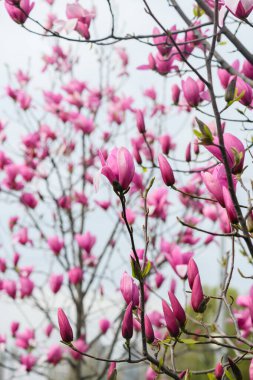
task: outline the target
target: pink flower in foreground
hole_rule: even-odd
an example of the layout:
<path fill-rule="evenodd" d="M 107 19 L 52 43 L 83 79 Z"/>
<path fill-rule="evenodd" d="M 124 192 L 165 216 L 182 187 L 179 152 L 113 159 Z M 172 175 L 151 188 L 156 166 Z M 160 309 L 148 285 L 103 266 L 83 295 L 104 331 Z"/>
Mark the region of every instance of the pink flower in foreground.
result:
<path fill-rule="evenodd" d="M 101 172 L 110 182 L 114 186 L 120 185 L 123 190 L 127 190 L 132 180 L 135 173 L 135 169 L 133 159 L 131 154 L 126 148 L 122 147 L 123 148 L 114 148 L 111 152 L 106 161 L 101 151 L 99 154 L 102 166 Z"/>
<path fill-rule="evenodd" d="M 139 291 L 138 287 L 134 282 L 132 278 L 125 272 L 124 273 L 120 282 L 120 290 L 127 304 L 131 303 L 132 301 L 133 307 L 140 305 L 139 304 Z"/>
<path fill-rule="evenodd" d="M 237 96 L 238 96 L 242 95 L 241 99 L 238 101 L 242 104 L 246 106 L 248 106 L 251 104 L 253 97 L 253 92 L 251 86 L 242 79 L 239 77 L 238 76 L 236 80 L 236 84 Z"/>
<path fill-rule="evenodd" d="M 129 340 L 132 338 L 133 334 L 133 319 L 132 310 L 133 304 L 134 303 L 130 302 L 126 309 L 123 319 L 122 324 L 122 335 L 124 339 Z"/>
<path fill-rule="evenodd" d="M 174 294 L 170 291 L 168 293 L 171 305 L 174 315 L 176 318 L 181 328 L 184 327 L 184 326 L 186 322 L 186 315 L 184 310 L 180 303 Z"/>
<path fill-rule="evenodd" d="M 196 81 L 190 77 L 186 78 L 188 79 L 182 81 L 182 88 L 184 96 L 189 106 L 194 107 L 198 106 L 198 105 L 200 101 L 200 93 L 198 85 Z"/>
<path fill-rule="evenodd" d="M 235 224 L 238 223 L 238 218 L 236 210 L 229 191 L 226 187 L 223 187 L 222 192 L 223 190 L 223 195 L 225 206 L 229 220 L 230 220 L 230 222 Z"/>
<path fill-rule="evenodd" d="M 159 165 L 161 173 L 164 183 L 168 186 L 173 186 L 175 182 L 173 171 L 167 159 L 161 154 L 160 154 L 158 158 Z"/>
<path fill-rule="evenodd" d="M 228 184 L 227 179 L 225 168 L 223 164 L 218 164 L 213 170 L 200 173 L 202 174 L 202 178 L 204 182 L 207 189 L 220 204 L 223 208 L 225 205 L 223 193 L 223 187 L 228 188 Z M 232 177 L 233 181 L 234 189 L 236 188 L 237 180 L 235 176 L 233 175 Z"/>
<path fill-rule="evenodd" d="M 191 303 L 194 311 L 200 313 L 204 312 L 206 304 L 205 299 L 203 292 L 200 278 L 198 268 L 194 260 L 192 258 L 189 262 L 188 267 L 188 279 L 190 287 L 192 290 L 191 299 Z"/>
<path fill-rule="evenodd" d="M 162 304 L 165 321 L 167 328 L 169 332 L 172 337 L 177 337 L 179 334 L 179 327 L 175 316 L 168 304 L 167 304 L 165 300 L 162 300 Z"/>
<path fill-rule="evenodd" d="M 33 8 L 35 3 L 30 3 L 30 0 L 21 0 L 18 2 L 13 1 L 15 0 L 5 0 L 5 6 L 8 13 L 13 20 L 14 21 L 19 24 L 24 24 Z"/>
<path fill-rule="evenodd" d="M 154 332 L 151 322 L 148 316 L 146 314 L 145 317 L 145 328 L 146 338 L 147 342 L 151 344 L 151 342 L 152 344 L 155 338 L 154 333 Z"/>
<path fill-rule="evenodd" d="M 91 21 L 95 16 L 95 12 L 90 12 L 84 9 L 80 4 L 76 3 L 72 4 L 67 4 L 66 13 L 67 18 L 74 21 L 74 30 L 78 32 L 81 36 L 88 40 L 90 39 L 90 36 L 89 29 Z"/>
<path fill-rule="evenodd" d="M 229 165 L 232 170 L 233 174 L 237 174 L 241 172 L 243 169 L 244 160 L 245 154 L 245 150 L 244 146 L 240 140 L 235 136 L 229 133 L 224 133 L 223 137 L 228 161 Z M 213 140 L 213 145 L 204 145 L 207 150 L 216 157 L 219 161 L 223 162 L 221 151 L 219 147 L 220 146 L 213 146 L 215 145 L 219 145 L 219 141 L 218 137 L 215 136 Z"/>
<path fill-rule="evenodd" d="M 58 310 L 58 321 L 60 332 L 61 337 L 64 342 L 69 343 L 73 341 L 73 331 L 70 324 L 68 319 L 66 315 L 62 309 L 60 307 Z"/>

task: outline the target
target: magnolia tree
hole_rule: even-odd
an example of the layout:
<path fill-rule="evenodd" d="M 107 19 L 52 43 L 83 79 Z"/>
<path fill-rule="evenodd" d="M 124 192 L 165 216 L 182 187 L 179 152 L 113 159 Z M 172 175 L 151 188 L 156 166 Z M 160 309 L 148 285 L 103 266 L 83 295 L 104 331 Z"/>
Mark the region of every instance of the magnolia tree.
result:
<path fill-rule="evenodd" d="M 50 52 L 43 54 L 41 64 L 44 86 L 39 87 L 27 68 L 19 68 L 14 74 L 9 73 L 8 82 L 2 90 L 8 102 L 8 117 L 2 112 L 0 153 L 2 216 L 2 244 L 0 261 L 2 310 L 12 305 L 9 325 L 1 327 L 2 366 L 15 377 L 22 376 L 56 378 L 55 366 L 63 378 L 82 379 L 120 379 L 125 370 L 132 367 L 139 373 L 139 378 L 206 379 L 253 379 L 252 342 L 253 320 L 253 291 L 251 287 L 253 250 L 253 220 L 251 172 L 252 156 L 253 55 L 247 46 L 247 38 L 252 31 L 250 16 L 253 6 L 253 0 L 198 0 L 191 2 L 180 0 L 136 1 L 140 10 L 139 19 L 149 17 L 155 27 L 141 35 L 132 30 L 119 31 L 117 27 L 117 1 L 104 0 L 87 9 L 84 1 L 62 5 L 60 1 L 48 0 L 34 3 L 29 0 L 4 0 L 5 10 L 13 21 L 13 33 L 20 28 L 53 41 Z M 124 90 L 134 68 L 129 68 L 130 40 L 150 51 L 137 68 L 140 78 L 148 70 L 158 80 L 160 75 L 166 79 L 167 95 L 161 97 L 161 89 L 146 83 L 143 90 L 133 94 Z M 76 47 L 91 43 L 97 59 L 97 84 L 79 72 L 79 57 Z M 34 16 L 36 10 L 47 4 L 47 19 Z M 209 275 L 215 279 L 210 288 L 205 287 L 207 271 L 205 261 L 210 266 Z M 102 8 L 110 22 L 109 31 L 99 18 Z M 177 119 L 188 125 L 188 132 L 182 137 Z M 236 275 L 246 285 L 244 294 L 233 280 Z M 161 6 L 167 10 L 166 23 L 162 20 L 158 11 Z M 202 254 L 210 256 L 202 261 L 198 259 Z M 173 129 L 168 127 L 172 122 L 176 124 Z M 220 279 L 213 273 L 218 270 Z"/>

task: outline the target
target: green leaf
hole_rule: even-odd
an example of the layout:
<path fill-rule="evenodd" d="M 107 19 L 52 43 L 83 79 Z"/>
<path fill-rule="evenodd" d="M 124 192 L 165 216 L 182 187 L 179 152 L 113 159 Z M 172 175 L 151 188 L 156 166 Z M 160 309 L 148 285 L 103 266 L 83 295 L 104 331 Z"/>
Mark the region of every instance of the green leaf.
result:
<path fill-rule="evenodd" d="M 229 373 L 228 370 L 225 370 L 225 374 L 228 379 L 231 380 L 235 380 L 233 376 L 231 376 L 233 375 Z"/>
<path fill-rule="evenodd" d="M 205 13 L 204 10 L 197 5 L 195 7 L 194 5 L 193 11 L 194 17 L 199 18 Z"/>
<path fill-rule="evenodd" d="M 211 380 L 216 380 L 216 376 L 214 374 L 210 373 L 208 374 L 207 375 L 208 379 Z"/>
<path fill-rule="evenodd" d="M 207 125 L 199 119 L 196 117 L 195 119 L 197 123 L 202 134 L 200 137 L 201 140 L 203 144 L 208 145 L 212 143 L 213 141 L 213 136 L 211 131 Z"/>
<path fill-rule="evenodd" d="M 231 369 L 236 380 L 243 380 L 242 374 L 239 368 L 236 364 L 232 359 L 228 357 L 228 361 L 230 365 Z"/>
<path fill-rule="evenodd" d="M 176 339 L 173 339 L 175 338 L 170 337 L 166 338 L 166 339 L 159 342 L 161 344 L 169 344 Z"/>
<path fill-rule="evenodd" d="M 240 163 L 243 157 L 243 152 L 238 152 L 238 150 L 236 148 L 232 147 L 231 148 L 234 158 L 235 162 L 235 165 L 241 164 Z"/>
<path fill-rule="evenodd" d="M 138 265 L 135 260 L 131 257 L 131 263 L 132 273 L 132 277 L 137 278 L 135 279 L 140 280 L 142 278 L 142 274 L 139 267 L 138 266 Z"/>
<path fill-rule="evenodd" d="M 203 138 L 202 137 L 202 133 L 199 131 L 195 129 L 194 128 L 193 132 L 195 136 L 199 139 Z"/>
<path fill-rule="evenodd" d="M 149 273 L 151 269 L 152 265 L 150 261 L 148 261 L 145 267 L 142 272 L 142 278 L 145 278 Z"/>
<path fill-rule="evenodd" d="M 225 95 L 225 100 L 228 104 L 229 107 L 234 101 L 236 89 L 236 78 L 233 78 L 229 84 L 226 90 Z"/>
<path fill-rule="evenodd" d="M 184 343 L 188 345 L 196 344 L 199 342 L 193 339 L 188 338 L 186 339 L 181 339 L 178 341 Z"/>
<path fill-rule="evenodd" d="M 184 380 L 190 380 L 191 378 L 192 377 L 190 372 L 189 371 L 188 369 L 187 372 L 185 375 Z"/>

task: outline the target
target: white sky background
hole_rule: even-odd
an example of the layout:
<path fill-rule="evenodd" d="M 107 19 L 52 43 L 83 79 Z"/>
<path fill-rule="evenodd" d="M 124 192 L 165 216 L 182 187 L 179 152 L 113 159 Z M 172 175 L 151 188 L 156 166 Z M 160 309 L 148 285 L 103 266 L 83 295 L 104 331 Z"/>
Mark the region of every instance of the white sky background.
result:
<path fill-rule="evenodd" d="M 49 46 L 56 43 L 56 39 L 38 37 L 29 33 L 13 22 L 9 17 L 4 7 L 3 1 L 0 2 L 0 97 L 3 93 L 2 89 L 8 82 L 5 65 L 9 66 L 11 73 L 20 68 L 25 70 L 30 59 L 31 74 L 36 76 L 36 81 L 38 88 L 45 83 L 45 75 L 41 73 L 42 62 L 41 57 L 42 53 L 50 52 Z M 140 96 L 144 88 L 154 87 L 160 90 L 160 97 L 164 94 L 170 94 L 169 84 L 173 82 L 166 80 L 152 72 L 135 70 L 137 66 L 147 62 L 148 53 L 152 51 L 151 48 L 137 42 L 128 42 L 126 45 L 130 54 L 130 63 L 129 70 L 132 77 L 124 90 L 126 94 L 138 95 L 136 101 L 136 106 L 142 106 L 142 100 Z M 143 12 L 143 4 L 141 0 L 115 0 L 117 20 L 116 25 L 117 35 L 127 32 L 138 34 L 151 33 L 155 25 L 152 19 Z M 217 261 L 219 254 L 219 248 L 214 244 L 195 259 L 200 264 L 201 277 L 205 284 L 216 285 L 219 277 Z M 88 78 L 90 83 L 94 82 L 94 87 L 97 82 L 97 72 L 95 63 L 95 56 L 89 44 L 81 44 L 74 48 L 81 54 L 80 79 L 84 80 Z M 193 115 L 188 116 L 184 114 L 172 118 L 168 117 L 168 131 L 173 136 L 185 122 L 185 127 L 180 133 L 180 146 L 179 157 L 183 159 L 185 148 L 191 135 L 191 122 Z M 168 8 L 167 0 L 150 0 L 149 2 L 158 18 L 167 26 L 172 26 L 175 22 L 179 28 L 184 25 L 172 10 Z M 110 31 L 110 16 L 106 0 L 97 0 L 93 2 L 98 7 L 98 17 L 96 23 L 96 36 L 107 34 L 104 30 Z M 49 6 L 42 0 L 37 0 L 34 9 L 30 15 L 36 19 L 45 20 L 45 16 Z M 52 10 L 64 20 L 67 1 L 57 0 Z M 234 285 L 243 291 L 249 287 L 249 282 L 242 279 L 235 270 Z M 1 326 L 8 324 L 13 315 L 15 309 L 10 306 L 0 318 Z M 0 115 L 11 113 L 9 103 L 0 98 Z M 90 222 L 91 230 L 100 223 L 102 228 L 107 218 L 98 220 L 95 213 Z M 246 274 L 251 273 L 244 259 L 238 257 L 236 265 L 243 269 Z M 180 0 L 180 4 L 186 9 L 191 7 L 191 0 Z M 238 126 L 226 124 L 231 133 L 236 128 L 236 135 L 240 134 Z M 18 135 L 16 125 L 13 131 L 13 145 Z M 79 2 L 85 7 L 91 3 L 84 0 Z M 32 29 L 36 28 L 31 23 L 27 23 Z M 245 44 L 250 43 L 249 39 L 245 37 Z M 62 46 L 70 46 L 65 41 Z M 77 37 L 77 33 L 72 33 L 73 37 Z M 230 54 L 226 58 L 230 61 Z M 1 215 L 5 213 L 3 207 Z M 168 106 L 170 101 L 168 95 Z M 94 33 L 93 28 L 90 33 Z M 178 137 L 174 141 L 179 141 Z"/>

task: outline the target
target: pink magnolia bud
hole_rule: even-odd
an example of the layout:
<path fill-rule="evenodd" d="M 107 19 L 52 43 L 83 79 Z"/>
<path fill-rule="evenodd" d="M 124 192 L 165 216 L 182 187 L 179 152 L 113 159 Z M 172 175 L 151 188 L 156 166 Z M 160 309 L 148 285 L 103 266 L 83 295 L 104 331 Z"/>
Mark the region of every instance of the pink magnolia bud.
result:
<path fill-rule="evenodd" d="M 162 150 L 163 154 L 168 155 L 170 151 L 170 150 L 175 148 L 175 144 L 173 144 L 171 139 L 170 135 L 166 134 L 165 135 L 159 136 L 159 140 Z"/>
<path fill-rule="evenodd" d="M 198 273 L 194 280 L 192 288 L 191 303 L 194 311 L 197 312 L 202 312 L 204 311 L 202 307 L 203 306 L 204 296 L 201 283 L 199 274 Z"/>
<path fill-rule="evenodd" d="M 5 6 L 7 11 L 9 15 L 13 20 L 14 21 L 19 24 L 24 24 L 28 17 L 34 6 L 34 2 L 30 4 L 30 0 L 21 0 L 18 2 L 13 1 L 15 0 L 5 0 Z"/>
<path fill-rule="evenodd" d="M 164 299 L 163 301 L 162 299 L 162 304 L 164 316 L 167 328 L 169 332 L 172 337 L 177 337 L 179 334 L 179 327 L 176 319 L 175 316 L 169 306 Z"/>
<path fill-rule="evenodd" d="M 140 110 L 136 110 L 136 119 L 137 127 L 140 133 L 143 134 L 146 132 L 145 125 L 144 116 L 142 111 Z"/>
<path fill-rule="evenodd" d="M 73 267 L 75 268 L 71 268 L 68 272 L 68 276 L 69 280 L 70 283 L 76 285 L 82 281 L 83 276 L 83 272 L 81 268 L 79 267 Z"/>
<path fill-rule="evenodd" d="M 9 230 L 10 228 L 11 232 L 17 223 L 19 219 L 19 217 L 17 216 L 12 216 L 14 217 L 10 217 L 9 222 L 8 220 Z"/>
<path fill-rule="evenodd" d="M 13 264 L 15 268 L 18 264 L 20 257 L 20 255 L 16 252 L 15 251 L 13 258 Z"/>
<path fill-rule="evenodd" d="M 20 202 L 26 206 L 33 209 L 37 206 L 38 201 L 36 199 L 33 195 L 34 194 L 28 193 L 23 193 L 20 198 Z"/>
<path fill-rule="evenodd" d="M 180 327 L 183 328 L 186 322 L 186 316 L 185 312 L 180 303 L 176 297 L 173 293 L 169 291 L 168 293 L 170 300 L 171 305 L 173 312 L 174 315 L 178 322 Z"/>
<path fill-rule="evenodd" d="M 161 154 L 160 154 L 158 158 L 159 165 L 161 173 L 164 183 L 168 186 L 173 186 L 175 182 L 173 171 L 169 163 L 165 157 Z"/>
<path fill-rule="evenodd" d="M 129 340 L 132 338 L 133 334 L 133 319 L 132 310 L 133 304 L 134 303 L 130 302 L 126 309 L 123 319 L 122 324 L 122 335 L 124 339 Z"/>
<path fill-rule="evenodd" d="M 99 326 L 102 333 L 105 334 L 110 327 L 111 325 L 110 321 L 107 319 L 101 319 L 99 322 Z"/>
<path fill-rule="evenodd" d="M 151 342 L 152 344 L 155 338 L 154 333 L 154 331 L 152 325 L 148 316 L 146 314 L 145 317 L 145 328 L 146 338 L 147 342 L 151 344 Z"/>
<path fill-rule="evenodd" d="M 50 276 L 49 283 L 51 291 L 55 294 L 59 291 L 62 285 L 63 281 L 63 275 L 55 275 L 53 274 Z"/>
<path fill-rule="evenodd" d="M 4 258 L 0 258 L 0 272 L 4 273 L 6 270 L 7 269 L 6 264 L 6 260 Z"/>
<path fill-rule="evenodd" d="M 134 308 L 135 307 L 139 305 L 139 291 L 138 287 L 134 282 L 132 278 L 125 272 L 124 273 L 120 282 L 120 290 L 127 304 L 130 304 L 128 303 L 132 302 Z"/>
<path fill-rule="evenodd" d="M 245 0 L 225 0 L 225 5 L 233 15 L 240 19 L 244 19 L 247 18 L 253 9 L 253 5 L 251 1 Z"/>
<path fill-rule="evenodd" d="M 17 331 L 18 331 L 20 323 L 19 325 L 19 322 L 15 322 L 15 321 L 11 323 L 11 328 L 10 326 L 11 330 L 12 336 L 15 337 Z"/>
<path fill-rule="evenodd" d="M 174 84 L 171 89 L 172 96 L 172 100 L 175 105 L 177 105 L 179 101 L 180 93 L 181 91 L 178 85 L 176 84 Z"/>
<path fill-rule="evenodd" d="M 184 96 L 189 106 L 194 107 L 198 106 L 198 105 L 200 101 L 199 89 L 198 85 L 196 81 L 189 77 L 184 81 L 183 79 L 182 84 L 182 88 Z"/>
<path fill-rule="evenodd" d="M 60 240 L 58 236 L 55 236 L 48 238 L 47 243 L 50 248 L 56 256 L 59 255 L 60 252 L 64 246 L 64 242 L 61 240 Z"/>
<path fill-rule="evenodd" d="M 236 210 L 230 194 L 229 190 L 225 187 L 222 188 L 225 206 L 227 213 L 229 219 L 232 224 L 237 224 L 238 222 L 238 218 Z"/>
<path fill-rule="evenodd" d="M 115 185 L 119 184 L 123 190 L 127 190 L 134 176 L 135 170 L 133 159 L 131 153 L 125 148 L 123 147 L 118 149 L 114 148 L 111 152 L 106 161 L 100 152 L 100 158 L 102 166 L 101 173 L 108 178 L 111 184 Z"/>
<path fill-rule="evenodd" d="M 218 363 L 217 364 L 215 368 L 215 372 L 214 373 L 217 380 L 221 380 L 223 375 L 224 371 L 222 364 L 220 362 Z"/>
<path fill-rule="evenodd" d="M 112 362 L 109 367 L 107 374 L 107 380 L 116 380 L 117 376 L 116 362 Z"/>
<path fill-rule="evenodd" d="M 187 148 L 186 146 L 185 157 L 186 162 L 191 162 L 191 143 L 188 143 Z"/>
<path fill-rule="evenodd" d="M 251 79 L 253 79 L 253 66 L 249 61 L 245 60 L 243 64 L 243 66 L 242 71 L 244 75 Z"/>
<path fill-rule="evenodd" d="M 198 268 L 194 260 L 194 259 L 191 258 L 189 261 L 188 266 L 187 273 L 189 285 L 191 289 L 192 289 L 195 277 L 199 274 Z"/>
<path fill-rule="evenodd" d="M 60 334 L 63 342 L 70 343 L 73 341 L 73 332 L 70 324 L 66 315 L 62 309 L 60 307 L 58 310 L 58 321 L 60 332 Z"/>
<path fill-rule="evenodd" d="M 196 139 L 194 139 L 193 150 L 194 148 L 194 152 L 197 156 L 199 153 L 199 147 L 198 140 Z"/>

